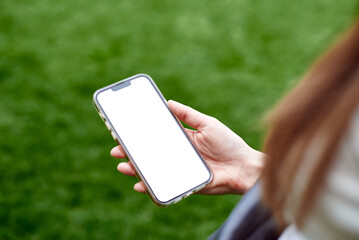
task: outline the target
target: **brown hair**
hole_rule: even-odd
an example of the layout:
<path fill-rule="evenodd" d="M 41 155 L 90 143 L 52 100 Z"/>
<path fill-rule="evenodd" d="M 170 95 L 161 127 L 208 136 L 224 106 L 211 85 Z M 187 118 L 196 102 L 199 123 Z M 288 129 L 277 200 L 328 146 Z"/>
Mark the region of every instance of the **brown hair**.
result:
<path fill-rule="evenodd" d="M 264 152 L 269 155 L 267 164 L 262 175 L 263 197 L 265 203 L 270 207 L 279 223 L 284 227 L 283 211 L 288 207 L 289 198 L 293 192 L 293 183 L 303 177 L 303 187 L 294 218 L 297 226 L 301 227 L 322 187 L 326 176 L 332 164 L 334 155 L 341 138 L 359 101 L 359 21 L 357 21 L 344 37 L 316 62 L 308 73 L 295 89 L 291 91 L 271 113 L 268 119 L 269 125 L 269 131 L 264 146 Z M 305 176 L 297 175 L 304 160 L 310 162 L 310 169 L 305 169 Z"/>

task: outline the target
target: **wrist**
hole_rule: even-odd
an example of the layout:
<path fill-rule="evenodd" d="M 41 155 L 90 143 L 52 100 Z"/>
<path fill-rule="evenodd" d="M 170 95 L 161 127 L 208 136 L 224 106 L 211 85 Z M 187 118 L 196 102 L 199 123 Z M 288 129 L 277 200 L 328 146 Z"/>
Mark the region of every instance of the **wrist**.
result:
<path fill-rule="evenodd" d="M 252 151 L 248 158 L 247 177 L 247 185 L 245 186 L 244 193 L 248 191 L 256 183 L 258 179 L 261 174 L 265 164 L 266 154 L 263 153 L 254 149 L 252 149 Z"/>
<path fill-rule="evenodd" d="M 242 162 L 234 181 L 232 181 L 232 185 L 233 193 L 242 195 L 246 193 L 257 181 L 264 167 L 266 156 L 265 154 L 261 152 L 249 147 L 250 148 L 245 155 L 237 161 Z"/>

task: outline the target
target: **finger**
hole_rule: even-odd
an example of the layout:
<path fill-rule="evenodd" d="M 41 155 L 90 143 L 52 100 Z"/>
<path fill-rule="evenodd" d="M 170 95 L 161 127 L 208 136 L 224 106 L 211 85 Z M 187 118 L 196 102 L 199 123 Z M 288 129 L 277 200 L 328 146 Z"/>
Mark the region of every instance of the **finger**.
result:
<path fill-rule="evenodd" d="M 196 129 L 200 129 L 202 127 L 206 120 L 208 116 L 195 110 L 192 108 L 172 100 L 169 100 L 168 103 L 169 106 L 172 110 L 179 120 L 184 122 L 190 126 Z"/>
<path fill-rule="evenodd" d="M 120 158 L 122 159 L 126 157 L 125 151 L 123 150 L 122 145 L 121 147 L 120 145 L 115 147 L 111 150 L 110 154 L 112 154 L 110 155 L 116 158 Z"/>
<path fill-rule="evenodd" d="M 195 130 L 189 129 L 185 129 L 188 136 L 193 140 L 194 140 L 194 135 L 195 135 L 197 131 Z"/>
<path fill-rule="evenodd" d="M 141 193 L 146 193 L 146 189 L 145 184 L 141 181 L 137 183 L 134 185 L 134 190 Z"/>
<path fill-rule="evenodd" d="M 136 176 L 136 173 L 133 166 L 128 162 L 122 162 L 118 164 L 117 169 L 120 172 L 126 175 L 134 177 Z"/>

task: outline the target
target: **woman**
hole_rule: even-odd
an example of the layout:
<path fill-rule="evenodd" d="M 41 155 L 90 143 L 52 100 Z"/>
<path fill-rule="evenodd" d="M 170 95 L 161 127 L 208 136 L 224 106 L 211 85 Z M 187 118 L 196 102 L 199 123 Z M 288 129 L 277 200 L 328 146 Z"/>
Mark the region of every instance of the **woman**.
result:
<path fill-rule="evenodd" d="M 168 104 L 180 120 L 197 130 L 187 130 L 194 143 L 214 173 L 213 181 L 199 193 L 212 195 L 232 193 L 244 194 L 253 186 L 259 177 L 261 184 L 258 188 L 263 202 L 270 210 L 281 232 L 280 239 L 359 239 L 359 40 L 359 22 L 356 22 L 344 37 L 318 61 L 295 89 L 289 93 L 268 117 L 269 132 L 264 145 L 263 154 L 251 148 L 238 136 L 217 120 L 174 101 L 169 101 Z M 220 239 L 234 239 L 241 236 L 234 229 L 240 229 L 240 224 L 232 223 L 232 232 L 224 237 L 221 231 L 215 235 Z M 135 172 L 130 163 L 119 163 L 118 170 L 127 175 L 134 176 Z M 112 157 L 125 158 L 123 149 L 118 146 L 111 151 Z M 137 192 L 145 192 L 144 184 L 140 182 L 133 187 Z"/>

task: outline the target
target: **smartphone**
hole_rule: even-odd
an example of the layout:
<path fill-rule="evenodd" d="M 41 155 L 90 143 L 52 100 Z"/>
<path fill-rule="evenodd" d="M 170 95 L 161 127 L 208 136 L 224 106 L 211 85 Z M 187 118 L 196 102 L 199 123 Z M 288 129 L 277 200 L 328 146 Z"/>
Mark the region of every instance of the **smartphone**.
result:
<path fill-rule="evenodd" d="M 212 173 L 193 144 L 179 121 L 168 106 L 167 102 L 151 78 L 144 74 L 139 74 L 100 89 L 94 93 L 93 101 L 96 108 L 116 142 L 122 146 L 128 158 L 136 169 L 137 175 L 145 184 L 149 195 L 155 204 L 159 206 L 166 206 L 177 202 L 202 188 L 212 180 Z"/>

